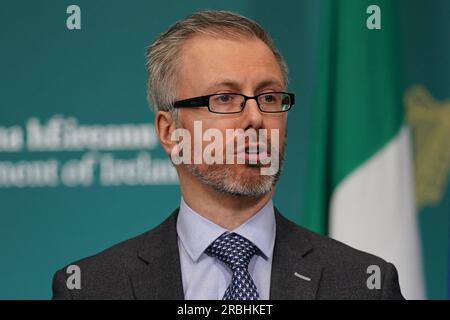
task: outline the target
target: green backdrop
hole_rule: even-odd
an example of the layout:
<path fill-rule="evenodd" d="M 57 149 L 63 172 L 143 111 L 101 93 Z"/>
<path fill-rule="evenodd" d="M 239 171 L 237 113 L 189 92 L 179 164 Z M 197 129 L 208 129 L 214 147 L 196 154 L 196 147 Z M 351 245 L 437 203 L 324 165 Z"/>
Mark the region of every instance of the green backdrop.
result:
<path fill-rule="evenodd" d="M 143 152 L 152 159 L 152 163 L 164 162 L 166 157 L 159 146 L 144 148 L 62 150 L 30 151 L 26 144 L 17 151 L 6 150 L 6 131 L 22 130 L 25 142 L 29 139 L 27 129 L 30 119 L 36 118 L 44 125 L 56 116 L 60 119 L 76 119 L 78 124 L 94 128 L 126 124 L 143 125 L 152 123 L 153 116 L 146 102 L 146 78 L 144 52 L 149 43 L 172 23 L 198 9 L 223 9 L 235 11 L 259 21 L 271 34 L 289 64 L 290 74 L 290 90 L 296 93 L 296 105 L 288 120 L 288 146 L 284 171 L 275 195 L 275 204 L 289 218 L 301 224 L 301 207 L 304 197 L 304 173 L 307 169 L 308 131 L 315 77 L 316 54 L 320 41 L 321 0 L 287 1 L 167 1 L 45 0 L 1 0 L 0 5 L 0 143 L 0 164 L 0 175 L 10 166 L 54 159 L 61 168 L 91 153 L 98 160 L 107 154 L 117 160 L 131 161 Z M 169 179 L 138 185 L 104 185 L 100 176 L 98 162 L 94 169 L 94 179 L 86 185 L 70 186 L 61 182 L 51 187 L 23 187 L 0 182 L 0 299 L 47 299 L 51 297 L 51 281 L 54 271 L 70 262 L 95 253 L 113 244 L 143 232 L 158 224 L 178 205 L 180 195 L 176 182 Z M 450 96 L 449 71 L 443 85 L 439 77 L 442 63 L 449 70 L 450 61 L 447 57 L 437 61 L 416 42 L 422 41 L 433 47 L 439 46 L 449 54 L 449 43 L 438 37 L 429 37 L 435 24 L 440 23 L 449 26 L 439 8 L 448 8 L 448 0 L 435 1 L 431 4 L 416 0 L 402 6 L 406 51 L 410 53 L 403 61 L 411 66 L 425 56 L 436 70 L 435 74 L 427 68 L 408 73 L 406 85 L 426 80 L 438 97 L 444 99 Z M 448 191 L 445 200 L 436 208 L 427 209 L 421 216 L 426 262 L 428 293 L 432 298 L 447 298 L 448 213 L 450 206 Z M 67 30 L 67 6 L 75 4 L 81 8 L 81 30 Z M 413 25 L 423 11 L 423 4 L 434 14 L 423 18 L 420 26 Z M 421 28 L 419 37 L 413 28 Z"/>

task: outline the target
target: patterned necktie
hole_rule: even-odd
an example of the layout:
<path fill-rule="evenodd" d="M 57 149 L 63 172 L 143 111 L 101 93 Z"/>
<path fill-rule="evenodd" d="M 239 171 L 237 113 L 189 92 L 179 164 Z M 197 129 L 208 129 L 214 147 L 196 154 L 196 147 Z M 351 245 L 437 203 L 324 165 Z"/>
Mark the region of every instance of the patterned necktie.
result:
<path fill-rule="evenodd" d="M 223 300 L 257 300 L 259 297 L 256 286 L 248 271 L 248 266 L 251 259 L 259 250 L 251 241 L 235 233 L 224 233 L 211 244 L 204 252 L 210 256 L 215 257 L 227 265 L 231 270 L 233 274 L 230 284 L 224 293 Z"/>

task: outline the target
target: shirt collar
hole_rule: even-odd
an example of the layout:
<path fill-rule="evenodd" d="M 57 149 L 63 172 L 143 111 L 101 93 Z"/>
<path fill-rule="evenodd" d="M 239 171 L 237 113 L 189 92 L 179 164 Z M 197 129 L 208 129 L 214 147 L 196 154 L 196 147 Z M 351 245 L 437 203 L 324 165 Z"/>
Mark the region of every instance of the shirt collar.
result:
<path fill-rule="evenodd" d="M 212 242 L 226 232 L 234 232 L 246 238 L 258 247 L 266 259 L 272 256 L 275 239 L 276 225 L 273 204 L 270 199 L 258 212 L 245 222 L 234 230 L 228 230 L 203 217 L 188 206 L 182 197 L 177 222 L 177 232 L 184 248 L 193 261 L 197 262 L 201 255 Z"/>

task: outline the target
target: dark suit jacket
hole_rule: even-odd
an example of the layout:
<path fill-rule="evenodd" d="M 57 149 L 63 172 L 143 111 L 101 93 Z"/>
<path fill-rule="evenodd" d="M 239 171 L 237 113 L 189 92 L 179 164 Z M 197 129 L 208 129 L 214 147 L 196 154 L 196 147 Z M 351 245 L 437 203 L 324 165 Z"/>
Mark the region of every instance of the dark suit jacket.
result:
<path fill-rule="evenodd" d="M 272 266 L 270 299 L 402 299 L 395 267 L 380 258 L 357 250 L 332 239 L 312 232 L 296 225 L 282 216 L 276 209 L 276 236 Z M 184 299 L 176 229 L 178 209 L 161 224 L 152 230 L 116 245 L 98 254 L 73 263 L 81 269 L 81 289 L 68 290 L 66 284 L 67 275 L 65 267 L 55 273 L 53 280 L 53 299 Z M 381 288 L 377 289 L 368 289 L 367 280 L 371 274 L 366 273 L 369 265 L 377 265 L 380 269 Z M 310 279 L 309 281 L 295 275 L 299 274 Z"/>

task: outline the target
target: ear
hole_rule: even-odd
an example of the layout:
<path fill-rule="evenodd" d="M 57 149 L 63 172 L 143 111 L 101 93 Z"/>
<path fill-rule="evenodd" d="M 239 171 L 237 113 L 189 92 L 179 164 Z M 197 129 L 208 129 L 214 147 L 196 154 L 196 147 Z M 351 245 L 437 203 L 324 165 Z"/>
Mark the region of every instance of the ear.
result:
<path fill-rule="evenodd" d="M 167 155 L 170 155 L 172 149 L 176 143 L 176 141 L 172 141 L 171 137 L 172 133 L 176 128 L 176 124 L 171 112 L 167 111 L 158 111 L 155 116 L 155 128 L 161 144 L 165 151 Z"/>

